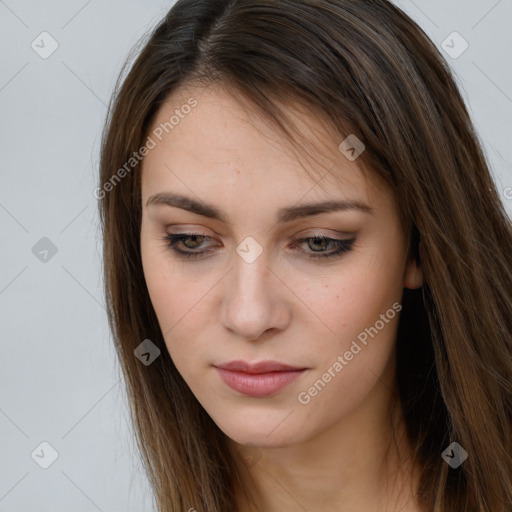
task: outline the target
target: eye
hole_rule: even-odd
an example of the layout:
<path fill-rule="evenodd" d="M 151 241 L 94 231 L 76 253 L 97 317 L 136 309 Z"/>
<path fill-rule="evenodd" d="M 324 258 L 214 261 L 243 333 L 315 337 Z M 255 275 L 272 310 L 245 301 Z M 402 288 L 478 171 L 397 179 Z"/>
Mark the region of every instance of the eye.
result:
<path fill-rule="evenodd" d="M 305 251 L 305 257 L 314 259 L 319 258 L 327 258 L 340 256 L 344 253 L 348 252 L 352 249 L 356 239 L 339 239 L 327 237 L 321 234 L 306 237 L 296 240 L 291 247 L 306 244 L 310 250 Z M 213 240 L 205 234 L 197 233 L 184 233 L 182 234 L 167 234 L 163 239 L 171 250 L 180 257 L 185 258 L 201 258 L 214 250 L 211 248 L 201 250 L 201 246 L 208 240 Z M 328 251 L 329 247 L 332 250 Z"/>
<path fill-rule="evenodd" d="M 312 249 L 312 254 L 308 254 L 307 257 L 312 258 L 326 258 L 340 256 L 344 253 L 351 251 L 356 239 L 338 239 L 327 237 L 321 234 L 308 237 L 297 240 L 299 244 L 307 243 L 307 247 Z M 327 252 L 325 249 L 331 247 L 335 249 Z"/>
<path fill-rule="evenodd" d="M 202 257 L 206 253 L 211 251 L 211 249 L 207 250 L 197 251 L 205 239 L 211 239 L 207 235 L 196 233 L 184 233 L 175 235 L 167 234 L 164 239 L 171 250 L 181 257 L 194 258 Z M 180 248 L 179 244 L 185 247 L 185 250 Z"/>

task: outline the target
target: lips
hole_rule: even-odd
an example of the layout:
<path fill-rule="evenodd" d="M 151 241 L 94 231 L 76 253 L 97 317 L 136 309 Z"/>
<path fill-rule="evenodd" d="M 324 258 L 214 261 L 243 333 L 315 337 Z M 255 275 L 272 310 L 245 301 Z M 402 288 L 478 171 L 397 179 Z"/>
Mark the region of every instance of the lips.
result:
<path fill-rule="evenodd" d="M 232 389 L 244 395 L 255 397 L 269 397 L 275 394 L 290 384 L 302 375 L 308 368 L 295 367 L 274 361 L 265 361 L 253 363 L 242 361 L 231 361 L 231 362 L 215 366 L 223 382 Z"/>
<path fill-rule="evenodd" d="M 258 374 L 274 372 L 298 371 L 306 368 L 300 367 L 296 367 L 277 362 L 278 361 L 264 361 L 252 363 L 240 360 L 236 360 L 224 364 L 216 365 L 216 367 L 226 370 L 241 372 L 252 374 Z"/>

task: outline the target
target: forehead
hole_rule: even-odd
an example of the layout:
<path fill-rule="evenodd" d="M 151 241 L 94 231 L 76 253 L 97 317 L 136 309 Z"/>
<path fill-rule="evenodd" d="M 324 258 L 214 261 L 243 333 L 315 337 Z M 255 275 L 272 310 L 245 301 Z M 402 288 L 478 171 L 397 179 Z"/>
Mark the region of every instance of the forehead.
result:
<path fill-rule="evenodd" d="M 154 117 L 149 134 L 157 145 L 145 156 L 142 166 L 142 185 L 143 199 L 164 191 L 179 191 L 205 198 L 213 198 L 220 204 L 242 202 L 247 206 L 258 203 L 277 204 L 295 202 L 304 197 L 307 201 L 344 198 L 377 204 L 382 197 L 382 190 L 378 189 L 369 174 L 363 175 L 357 163 L 349 160 L 338 149 L 341 140 L 328 130 L 324 121 L 300 105 L 286 107 L 286 112 L 302 136 L 318 148 L 313 158 L 299 151 L 283 133 L 247 105 L 242 104 L 227 91 L 217 86 L 204 87 L 182 87 L 172 93 Z"/>

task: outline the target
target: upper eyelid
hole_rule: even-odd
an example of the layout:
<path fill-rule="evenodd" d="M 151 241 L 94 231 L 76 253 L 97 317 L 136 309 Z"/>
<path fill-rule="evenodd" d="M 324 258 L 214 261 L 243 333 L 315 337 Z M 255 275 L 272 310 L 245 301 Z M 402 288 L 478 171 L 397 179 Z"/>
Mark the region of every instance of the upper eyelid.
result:
<path fill-rule="evenodd" d="M 348 232 L 339 232 L 336 234 L 328 234 L 317 231 L 307 232 L 303 234 L 290 237 L 296 240 L 306 239 L 318 237 L 322 237 L 331 239 L 336 240 L 344 240 L 348 241 L 358 235 L 358 232 L 354 231 Z M 191 230 L 179 232 L 173 232 L 169 233 L 166 229 L 166 235 L 171 236 L 200 236 L 212 239 L 213 240 L 217 240 L 221 237 L 216 236 L 212 236 L 200 230 L 189 229 Z M 245 237 L 238 243 L 241 243 Z M 313 227 L 308 229 L 314 229 Z"/>

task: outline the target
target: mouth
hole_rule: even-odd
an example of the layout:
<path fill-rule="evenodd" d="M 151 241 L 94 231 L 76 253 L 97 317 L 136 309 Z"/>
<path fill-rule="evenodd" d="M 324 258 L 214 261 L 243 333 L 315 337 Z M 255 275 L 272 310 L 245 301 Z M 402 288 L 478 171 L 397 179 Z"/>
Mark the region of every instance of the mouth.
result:
<path fill-rule="evenodd" d="M 268 397 L 275 394 L 293 382 L 308 370 L 308 368 L 291 366 L 275 361 L 265 361 L 253 363 L 242 361 L 231 361 L 231 362 L 219 365 L 214 365 L 224 383 L 232 389 L 244 395 L 255 397 Z"/>

